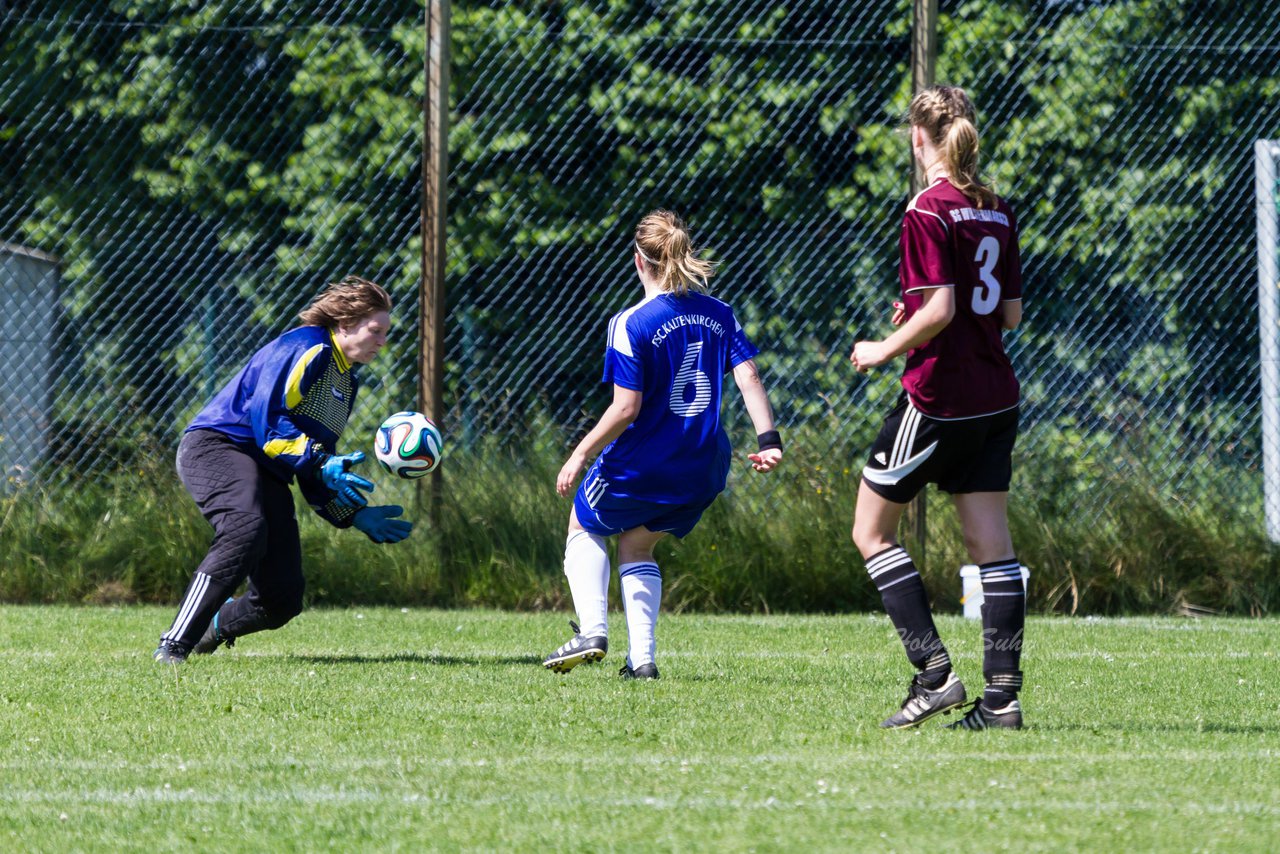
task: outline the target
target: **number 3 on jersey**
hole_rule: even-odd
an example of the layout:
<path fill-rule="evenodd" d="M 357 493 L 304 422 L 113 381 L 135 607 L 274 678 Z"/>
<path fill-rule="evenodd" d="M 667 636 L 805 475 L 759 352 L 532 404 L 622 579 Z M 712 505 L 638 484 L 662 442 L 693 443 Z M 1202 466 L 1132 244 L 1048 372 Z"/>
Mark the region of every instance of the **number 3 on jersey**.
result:
<path fill-rule="evenodd" d="M 711 400 L 711 384 L 708 375 L 697 368 L 697 364 L 704 342 L 699 341 L 690 345 L 686 351 L 680 366 L 674 377 L 669 398 L 670 409 L 676 415 L 682 417 L 690 417 L 698 415 L 707 408 Z M 695 387 L 692 400 L 686 400 L 686 390 L 691 383 Z"/>
<path fill-rule="evenodd" d="M 992 313 L 1000 303 L 1001 284 L 992 274 L 999 259 L 1000 247 L 999 241 L 995 237 L 987 236 L 980 241 L 974 260 L 979 266 L 978 274 L 982 284 L 982 288 L 974 288 L 971 305 L 974 314 L 985 315 Z"/>

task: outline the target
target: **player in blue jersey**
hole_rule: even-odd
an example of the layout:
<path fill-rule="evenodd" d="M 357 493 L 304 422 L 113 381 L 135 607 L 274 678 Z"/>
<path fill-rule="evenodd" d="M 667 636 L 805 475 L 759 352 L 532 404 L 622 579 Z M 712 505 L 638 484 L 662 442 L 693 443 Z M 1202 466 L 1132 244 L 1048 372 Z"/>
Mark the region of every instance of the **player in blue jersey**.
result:
<path fill-rule="evenodd" d="M 391 299 L 382 287 L 353 275 L 329 286 L 298 316 L 303 324 L 270 342 L 252 356 L 247 365 L 199 412 L 183 434 L 177 453 L 177 469 L 183 482 L 215 533 L 209 552 L 194 573 L 176 617 L 153 654 L 157 662 L 178 664 L 192 653 L 208 653 L 244 634 L 281 627 L 301 611 L 304 585 L 299 535 L 290 483 L 296 478 L 304 498 L 321 517 L 337 527 L 356 527 L 376 543 L 398 542 L 408 536 L 412 527 L 398 506 L 367 506 L 366 493 L 374 484 L 349 470 L 364 458 L 361 452 L 338 456 L 336 448 L 358 392 L 357 366 L 371 361 L 385 344 L 390 325 Z M 238 598 L 227 598 L 247 579 L 246 593 Z"/>
<path fill-rule="evenodd" d="M 607 591 L 610 569 L 605 537 L 618 535 L 619 574 L 629 637 L 629 652 L 620 674 L 628 678 L 656 679 L 655 630 L 663 580 L 652 551 L 657 542 L 669 534 L 685 537 L 724 487 L 731 462 L 731 447 L 721 423 L 722 377 L 732 372 L 758 436 L 758 452 L 747 455 L 756 471 L 768 472 L 781 462 L 782 446 L 766 392 L 752 359 L 758 352 L 740 328 L 731 306 L 704 293 L 713 266 L 696 255 L 684 223 L 674 214 L 660 209 L 643 218 L 635 233 L 634 265 L 644 290 L 644 299 L 610 319 L 602 380 L 613 385 L 613 401 L 594 428 L 581 440 L 558 474 L 556 490 L 567 497 L 581 475 L 569 523 L 564 565 L 579 622 L 573 626 L 576 635 L 545 660 L 544 667 L 563 674 L 579 664 L 602 660 L 607 650 Z"/>

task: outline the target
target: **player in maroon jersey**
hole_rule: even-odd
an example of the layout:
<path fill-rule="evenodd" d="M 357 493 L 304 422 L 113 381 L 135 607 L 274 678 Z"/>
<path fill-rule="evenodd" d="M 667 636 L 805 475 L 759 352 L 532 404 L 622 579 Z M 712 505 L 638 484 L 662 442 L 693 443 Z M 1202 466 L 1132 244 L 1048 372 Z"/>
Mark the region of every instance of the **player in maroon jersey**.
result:
<path fill-rule="evenodd" d="M 978 140 L 973 104 L 961 88 L 937 85 L 919 93 L 910 104 L 909 119 L 913 150 L 927 185 L 906 207 L 900 244 L 901 302 L 894 302 L 893 333 L 881 341 L 857 341 L 850 359 L 860 373 L 906 354 L 902 394 L 871 449 L 858 494 L 852 535 L 917 673 L 900 710 L 880 724 L 887 728 L 912 727 L 966 702 L 966 692 L 937 633 L 925 588 L 912 559 L 897 541 L 896 532 L 905 507 L 930 481 L 952 495 L 971 559 L 981 568 L 985 693 L 954 728 L 1022 727 L 1020 656 L 1026 603 L 1022 570 L 1015 556 L 1006 516 L 1012 452 L 1018 429 L 1019 385 L 1003 346 L 1002 331 L 1015 328 L 1022 317 L 1021 277 L 1016 220 L 1010 206 L 979 179 Z"/>

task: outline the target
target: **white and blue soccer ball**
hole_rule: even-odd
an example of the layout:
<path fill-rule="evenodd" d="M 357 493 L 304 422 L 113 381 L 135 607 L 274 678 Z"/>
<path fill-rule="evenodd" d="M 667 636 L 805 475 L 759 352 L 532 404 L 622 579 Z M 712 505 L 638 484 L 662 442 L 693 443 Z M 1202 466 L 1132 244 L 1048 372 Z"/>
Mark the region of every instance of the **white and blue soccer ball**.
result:
<path fill-rule="evenodd" d="M 437 468 L 442 458 L 443 444 L 441 432 L 434 422 L 421 413 L 413 411 L 403 411 L 391 415 L 380 425 L 375 435 L 375 456 L 384 470 L 400 478 L 411 479 L 425 476 Z"/>

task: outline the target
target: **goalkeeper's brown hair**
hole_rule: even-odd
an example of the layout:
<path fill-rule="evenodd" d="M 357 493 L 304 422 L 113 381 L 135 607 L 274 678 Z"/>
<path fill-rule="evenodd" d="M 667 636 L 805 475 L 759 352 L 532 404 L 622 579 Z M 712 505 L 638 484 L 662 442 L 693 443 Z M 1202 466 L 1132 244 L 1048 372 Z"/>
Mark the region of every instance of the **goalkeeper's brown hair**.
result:
<path fill-rule="evenodd" d="M 997 202 L 996 192 L 979 176 L 979 139 L 973 103 L 963 88 L 937 84 L 921 91 L 911 101 L 907 118 L 909 125 L 921 128 L 940 155 L 951 183 L 976 203 L 979 208 L 994 208 Z"/>
<path fill-rule="evenodd" d="M 392 302 L 388 292 L 376 283 L 354 275 L 347 275 L 341 281 L 327 285 L 298 316 L 304 325 L 324 326 L 331 329 L 359 321 L 378 311 L 392 311 Z"/>
<path fill-rule="evenodd" d="M 657 277 L 662 291 L 682 296 L 693 290 L 704 292 L 708 291 L 708 279 L 715 274 L 714 265 L 697 254 L 684 221 L 672 211 L 660 209 L 647 214 L 641 221 L 635 230 L 635 245 L 647 268 Z"/>

